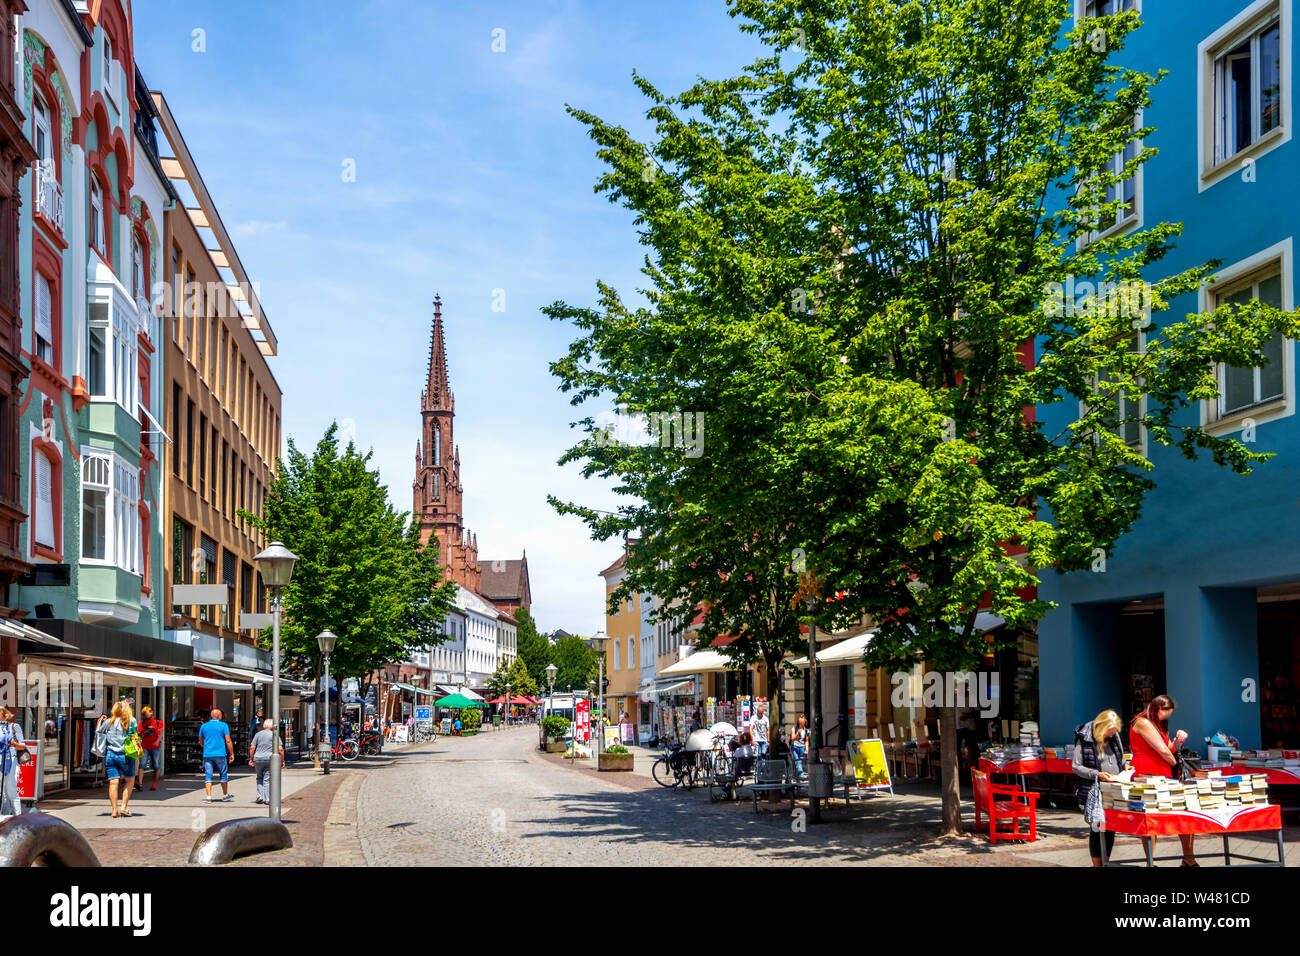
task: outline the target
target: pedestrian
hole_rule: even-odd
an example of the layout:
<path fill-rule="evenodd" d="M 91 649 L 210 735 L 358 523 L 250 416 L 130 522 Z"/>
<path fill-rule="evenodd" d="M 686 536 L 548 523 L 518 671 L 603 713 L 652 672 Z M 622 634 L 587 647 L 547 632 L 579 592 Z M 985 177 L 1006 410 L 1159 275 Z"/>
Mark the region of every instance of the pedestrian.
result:
<path fill-rule="evenodd" d="M 700 712 L 697 710 L 692 713 L 687 729 L 687 737 L 691 733 L 702 728 L 701 717 Z"/>
<path fill-rule="evenodd" d="M 271 763 L 275 758 L 277 747 L 281 768 L 285 762 L 284 744 L 276 738 L 273 721 L 266 719 L 260 730 L 255 734 L 250 744 L 250 765 L 255 769 L 256 787 L 256 796 L 255 803 L 266 804 L 270 803 L 269 790 Z"/>
<path fill-rule="evenodd" d="M 408 742 L 413 741 L 414 737 L 415 719 L 413 714 L 408 716 L 406 723 L 408 732 L 407 737 Z"/>
<path fill-rule="evenodd" d="M 979 709 L 971 707 L 957 708 L 957 718 L 956 725 L 959 754 L 965 752 L 970 767 L 978 767 L 979 758 L 978 741 L 978 721 Z"/>
<path fill-rule="evenodd" d="M 1094 781 L 1112 781 L 1127 767 L 1120 738 L 1121 720 L 1114 710 L 1105 710 L 1098 714 L 1094 721 L 1078 725 L 1075 730 L 1075 744 L 1073 752 L 1072 767 L 1076 777 L 1076 794 L 1081 811 L 1086 809 L 1088 794 Z M 1108 858 L 1113 848 L 1115 834 L 1112 830 L 1102 832 L 1090 827 L 1089 840 L 1090 855 L 1094 866 L 1099 867 L 1103 864 L 1103 856 Z"/>
<path fill-rule="evenodd" d="M 1132 720 L 1129 739 L 1135 776 L 1145 775 L 1178 779 L 1176 752 L 1189 735 L 1181 729 L 1171 738 L 1168 732 L 1168 719 L 1176 707 L 1173 697 L 1163 694 L 1155 697 L 1145 709 Z M 1190 834 L 1179 834 L 1183 852 L 1182 867 L 1199 867 L 1194 858 L 1194 836 Z M 1154 841 L 1150 849 L 1154 855 Z"/>
<path fill-rule="evenodd" d="M 262 709 L 258 708 L 254 717 L 250 723 L 248 732 L 250 738 L 258 733 L 262 726 L 264 719 L 264 713 Z"/>
<path fill-rule="evenodd" d="M 453 724 L 454 736 L 461 736 L 462 722 L 458 713 Z"/>
<path fill-rule="evenodd" d="M 756 713 L 751 722 L 751 730 L 754 740 L 757 755 L 761 757 L 766 756 L 769 747 L 770 723 L 765 711 L 765 705 L 762 701 L 756 705 Z"/>
<path fill-rule="evenodd" d="M 130 706 L 125 700 L 119 700 L 114 706 L 109 717 L 100 721 L 96 729 L 95 752 L 103 755 L 105 760 L 108 791 L 112 817 L 130 817 L 129 802 L 132 792 L 132 783 L 136 775 L 134 755 L 140 752 L 137 725 Z M 119 811 L 118 802 L 119 787 L 121 787 L 122 804 Z M 127 754 L 128 747 L 133 753 L 132 757 Z"/>
<path fill-rule="evenodd" d="M 213 802 L 212 787 L 214 775 L 218 776 L 222 791 L 222 802 L 231 799 L 228 789 L 228 772 L 229 764 L 234 758 L 234 750 L 229 727 L 222 719 L 222 711 L 217 707 L 210 711 L 209 719 L 200 727 L 199 736 L 202 746 L 202 756 L 205 780 L 205 802 Z"/>
<path fill-rule="evenodd" d="M 809 732 L 807 715 L 800 712 L 791 736 L 791 751 L 793 756 L 796 775 L 801 778 L 805 775 L 803 763 L 807 751 Z"/>
<path fill-rule="evenodd" d="M 14 719 L 15 713 L 7 707 L 0 707 L 0 816 L 9 816 L 22 812 L 17 790 L 17 774 L 19 763 L 27 763 L 32 759 L 20 726 Z"/>
<path fill-rule="evenodd" d="M 744 729 L 734 740 L 732 744 L 732 754 L 734 761 L 734 773 L 737 777 L 753 772 L 755 756 L 754 737 L 748 729 Z"/>
<path fill-rule="evenodd" d="M 134 789 L 142 792 L 144 776 L 148 769 L 153 769 L 153 780 L 150 790 L 156 791 L 158 782 L 161 778 L 161 750 L 163 727 L 162 722 L 156 718 L 151 707 L 147 706 L 142 708 L 139 730 L 140 734 L 142 751 L 138 766 Z"/>

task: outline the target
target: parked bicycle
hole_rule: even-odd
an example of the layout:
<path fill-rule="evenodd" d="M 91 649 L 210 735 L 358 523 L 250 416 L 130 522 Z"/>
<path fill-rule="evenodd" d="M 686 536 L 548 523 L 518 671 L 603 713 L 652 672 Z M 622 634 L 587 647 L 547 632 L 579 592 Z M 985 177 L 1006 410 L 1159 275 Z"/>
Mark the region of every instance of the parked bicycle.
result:
<path fill-rule="evenodd" d="M 669 746 L 652 766 L 652 777 L 658 784 L 667 788 L 675 788 L 679 786 L 688 789 L 706 785 L 712 771 L 711 755 L 707 752 L 697 752 L 687 751 L 681 744 Z"/>

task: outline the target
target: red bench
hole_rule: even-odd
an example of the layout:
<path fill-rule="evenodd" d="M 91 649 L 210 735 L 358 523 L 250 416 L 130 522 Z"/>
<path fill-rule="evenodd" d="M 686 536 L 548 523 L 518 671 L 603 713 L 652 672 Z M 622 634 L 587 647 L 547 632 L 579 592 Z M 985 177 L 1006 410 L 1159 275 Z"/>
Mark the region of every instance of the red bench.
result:
<path fill-rule="evenodd" d="M 1007 840 L 1027 839 L 1031 842 L 1036 841 L 1036 805 L 1039 794 L 1026 791 L 1014 786 L 991 784 L 988 774 L 973 769 L 972 777 L 975 811 L 975 828 L 977 832 L 981 829 L 981 809 L 988 816 L 990 842 L 995 843 L 1000 839 Z M 998 831 L 999 822 L 1010 822 L 1011 832 Z M 1020 819 L 1027 819 L 1029 823 L 1029 833 L 1024 833 L 1020 828 Z"/>

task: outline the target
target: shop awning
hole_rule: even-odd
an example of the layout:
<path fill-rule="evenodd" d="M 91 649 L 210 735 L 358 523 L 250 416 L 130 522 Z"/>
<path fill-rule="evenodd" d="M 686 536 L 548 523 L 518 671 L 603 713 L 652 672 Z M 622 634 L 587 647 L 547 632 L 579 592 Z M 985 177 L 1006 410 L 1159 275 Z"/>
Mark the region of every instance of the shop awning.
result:
<path fill-rule="evenodd" d="M 658 677 L 667 677 L 744 669 L 734 665 L 720 651 L 709 649 L 701 649 L 658 672 Z"/>
<path fill-rule="evenodd" d="M 271 684 L 273 679 L 272 675 L 227 665 L 217 665 L 204 662 L 195 662 L 194 666 L 234 680 L 242 681 L 248 684 Z M 282 677 L 282 687 L 285 682 Z"/>
<path fill-rule="evenodd" d="M 685 688 L 694 688 L 694 681 L 681 681 L 676 683 L 672 683 L 666 686 L 656 688 L 655 691 L 658 694 L 672 693 Z"/>
<path fill-rule="evenodd" d="M 878 629 L 874 628 L 868 631 L 854 635 L 818 651 L 817 656 L 818 662 L 824 664 L 844 664 L 860 660 L 872 637 L 877 633 Z M 978 636 L 1005 624 L 1004 618 L 989 612 L 979 612 L 976 617 L 974 634 Z M 797 667 L 807 667 L 808 659 L 806 655 L 790 662 Z"/>
<path fill-rule="evenodd" d="M 0 635 L 7 636 L 57 649 L 77 651 L 77 647 L 35 628 L 16 620 L 0 618 Z"/>
<path fill-rule="evenodd" d="M 157 688 L 169 686 L 192 687 L 205 687 L 217 689 L 244 689 L 247 684 L 198 676 L 100 665 L 84 662 L 43 659 L 39 663 L 47 667 L 76 669 L 134 681 L 138 685 L 145 685 Z"/>
<path fill-rule="evenodd" d="M 474 701 L 481 702 L 486 702 L 484 697 L 483 697 L 467 687 L 461 687 L 456 692 Z"/>

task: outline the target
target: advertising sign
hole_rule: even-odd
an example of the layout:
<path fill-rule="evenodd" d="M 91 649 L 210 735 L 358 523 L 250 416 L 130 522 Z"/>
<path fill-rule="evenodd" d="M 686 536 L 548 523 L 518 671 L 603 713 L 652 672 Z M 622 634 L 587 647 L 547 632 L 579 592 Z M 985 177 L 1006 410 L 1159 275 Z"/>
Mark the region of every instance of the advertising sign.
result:
<path fill-rule="evenodd" d="M 619 727 L 621 742 L 625 745 L 630 745 L 635 743 L 635 725 L 628 723 L 622 723 Z"/>
<path fill-rule="evenodd" d="M 852 762 L 858 789 L 889 790 L 892 794 L 892 783 L 882 741 L 874 738 L 865 740 L 851 741 L 848 746 L 849 756 Z"/>
<path fill-rule="evenodd" d="M 604 746 L 607 748 L 620 744 L 620 736 L 619 727 L 606 727 L 604 730 Z"/>
<path fill-rule="evenodd" d="M 408 738 L 408 727 L 404 724 L 399 724 L 393 727 L 394 733 L 394 742 L 407 742 Z"/>
<path fill-rule="evenodd" d="M 590 734 L 591 730 L 590 721 L 590 701 L 585 699 L 577 701 L 576 716 L 576 721 L 577 739 L 584 742 L 590 741 Z"/>
<path fill-rule="evenodd" d="M 43 755 L 41 741 L 37 741 L 28 743 L 28 751 L 32 756 L 32 762 L 17 767 L 17 794 L 20 800 L 36 800 L 36 785 Z"/>
<path fill-rule="evenodd" d="M 417 721 L 428 721 L 432 719 L 431 712 L 431 708 L 428 706 L 420 706 L 415 708 L 415 717 Z"/>

